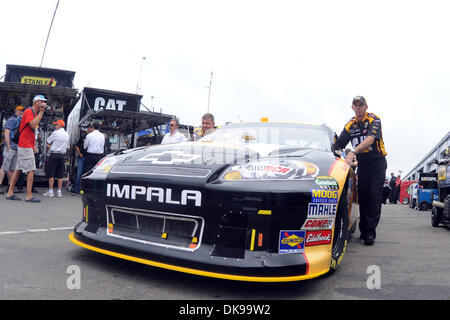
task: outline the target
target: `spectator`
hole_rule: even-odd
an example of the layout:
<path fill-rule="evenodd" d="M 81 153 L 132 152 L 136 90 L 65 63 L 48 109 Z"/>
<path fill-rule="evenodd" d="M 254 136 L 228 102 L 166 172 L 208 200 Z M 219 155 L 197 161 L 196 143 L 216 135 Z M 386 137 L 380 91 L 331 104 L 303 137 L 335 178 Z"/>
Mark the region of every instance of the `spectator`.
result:
<path fill-rule="evenodd" d="M 62 120 L 58 120 L 52 124 L 56 125 L 55 126 L 55 131 L 48 137 L 47 142 L 47 147 L 49 150 L 49 157 L 45 167 L 47 176 L 49 180 L 49 189 L 45 194 L 44 192 L 44 197 L 52 198 L 54 197 L 53 188 L 55 177 L 57 180 L 57 197 L 62 198 L 62 186 L 64 173 L 65 163 L 65 156 L 69 142 L 69 134 L 64 130 L 65 122 Z"/>
<path fill-rule="evenodd" d="M 179 121 L 176 119 L 172 119 L 170 122 L 169 128 L 170 132 L 165 135 L 161 143 L 161 144 L 165 144 L 178 143 L 186 141 L 186 137 L 181 133 L 179 131 Z"/>
<path fill-rule="evenodd" d="M 12 176 L 13 175 L 17 160 L 17 144 L 12 141 L 14 137 L 14 130 L 20 126 L 20 122 L 24 111 L 24 107 L 20 105 L 15 108 L 15 114 L 8 119 L 5 126 L 5 141 L 4 156 L 2 165 L 0 171 L 0 194 L 4 193 L 2 185 L 4 178 L 7 173 L 8 176 L 8 184 L 10 184 Z"/>
<path fill-rule="evenodd" d="M 102 158 L 104 153 L 105 139 L 104 134 L 99 131 L 100 127 L 99 123 L 91 123 L 88 129 L 88 133 L 84 142 L 83 146 L 86 150 L 86 157 L 84 171 L 83 173 L 85 173 L 92 169 Z"/>
<path fill-rule="evenodd" d="M 18 146 L 18 157 L 16 166 L 6 198 L 9 200 L 22 200 L 14 194 L 14 188 L 20 173 L 28 173 L 27 178 L 27 190 L 25 202 L 38 203 L 41 201 L 33 196 L 32 191 L 34 176 L 36 170 L 34 152 L 36 135 L 35 131 L 44 114 L 48 100 L 43 95 L 36 95 L 33 100 L 33 105 L 31 108 L 27 108 L 24 112 L 21 120 L 19 129 L 20 135 Z"/>

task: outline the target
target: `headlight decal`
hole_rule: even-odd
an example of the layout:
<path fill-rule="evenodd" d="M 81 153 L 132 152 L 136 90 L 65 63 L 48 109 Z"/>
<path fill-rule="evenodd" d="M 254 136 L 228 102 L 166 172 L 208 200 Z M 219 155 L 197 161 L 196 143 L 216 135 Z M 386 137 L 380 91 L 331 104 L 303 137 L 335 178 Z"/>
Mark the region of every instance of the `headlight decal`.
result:
<path fill-rule="evenodd" d="M 312 179 L 318 175 L 320 169 L 314 164 L 300 161 L 288 160 L 267 160 L 263 161 L 253 161 L 243 164 L 234 165 L 228 168 L 221 176 L 221 180 L 231 181 L 276 180 L 303 179 Z"/>

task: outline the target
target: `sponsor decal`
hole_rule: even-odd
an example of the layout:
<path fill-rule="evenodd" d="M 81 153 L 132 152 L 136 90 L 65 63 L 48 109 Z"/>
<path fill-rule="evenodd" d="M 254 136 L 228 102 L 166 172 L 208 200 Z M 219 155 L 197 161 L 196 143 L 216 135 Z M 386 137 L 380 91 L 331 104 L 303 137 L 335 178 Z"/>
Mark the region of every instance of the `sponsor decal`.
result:
<path fill-rule="evenodd" d="M 332 177 L 328 176 L 317 176 L 315 179 L 315 183 L 320 187 L 325 189 L 338 190 L 339 186 L 337 181 Z"/>
<path fill-rule="evenodd" d="M 40 85 L 44 85 L 49 86 L 56 87 L 56 80 L 53 78 L 34 77 L 32 76 L 23 76 L 20 81 L 23 84 Z"/>
<path fill-rule="evenodd" d="M 257 171 L 266 172 L 275 173 L 283 175 L 287 175 L 288 173 L 292 171 L 292 168 L 281 166 L 276 166 L 268 165 L 266 166 L 261 167 L 257 166 L 250 166 L 249 165 L 248 170 L 253 171 Z"/>
<path fill-rule="evenodd" d="M 334 217 L 336 213 L 336 209 L 337 205 L 336 204 L 318 203 L 309 203 L 308 206 L 308 218 L 314 218 Z"/>
<path fill-rule="evenodd" d="M 320 230 L 318 231 L 308 231 L 306 234 L 305 242 L 305 246 L 309 246 L 326 245 L 331 244 L 331 240 L 332 231 L 330 230 Z"/>
<path fill-rule="evenodd" d="M 334 218 L 325 219 L 319 218 L 307 218 L 301 229 L 304 230 L 314 230 L 331 229 L 333 225 L 334 221 Z"/>
<path fill-rule="evenodd" d="M 123 111 L 126 107 L 127 101 L 123 100 L 108 98 L 110 99 L 106 99 L 103 97 L 96 97 L 94 103 L 94 111 L 98 111 L 101 107 L 107 110 L 112 110 Z"/>
<path fill-rule="evenodd" d="M 173 189 L 167 188 L 151 187 L 128 185 L 111 184 L 107 183 L 106 195 L 107 197 L 123 199 L 140 200 L 151 202 L 156 202 L 170 204 L 181 205 L 185 206 L 193 203 L 196 207 L 201 207 L 201 200 L 202 196 L 200 191 L 194 190 L 182 190 L 180 194 L 173 195 Z"/>
<path fill-rule="evenodd" d="M 336 190 L 315 189 L 312 189 L 311 192 L 311 202 L 314 203 L 324 203 L 337 204 L 338 202 L 338 191 Z"/>
<path fill-rule="evenodd" d="M 201 157 L 201 155 L 184 153 L 183 151 L 164 151 L 160 153 L 150 153 L 137 160 L 140 161 L 144 161 L 149 162 L 153 164 L 164 164 L 185 163 L 189 163 Z"/>
<path fill-rule="evenodd" d="M 285 230 L 281 230 L 279 240 L 279 254 L 299 253 L 304 253 L 306 231 L 298 230 L 289 231 Z"/>

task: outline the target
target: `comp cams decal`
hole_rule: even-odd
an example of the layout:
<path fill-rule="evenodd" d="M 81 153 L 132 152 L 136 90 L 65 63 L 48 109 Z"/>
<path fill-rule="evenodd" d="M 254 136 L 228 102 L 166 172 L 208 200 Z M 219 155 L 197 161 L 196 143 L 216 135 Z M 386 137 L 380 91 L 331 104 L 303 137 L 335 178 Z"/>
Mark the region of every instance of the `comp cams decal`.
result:
<path fill-rule="evenodd" d="M 279 238 L 279 253 L 281 254 L 300 253 L 304 253 L 306 231 L 298 230 L 281 230 Z"/>
<path fill-rule="evenodd" d="M 334 218 L 307 218 L 301 229 L 304 230 L 315 230 L 328 229 L 332 229 L 334 222 Z"/>

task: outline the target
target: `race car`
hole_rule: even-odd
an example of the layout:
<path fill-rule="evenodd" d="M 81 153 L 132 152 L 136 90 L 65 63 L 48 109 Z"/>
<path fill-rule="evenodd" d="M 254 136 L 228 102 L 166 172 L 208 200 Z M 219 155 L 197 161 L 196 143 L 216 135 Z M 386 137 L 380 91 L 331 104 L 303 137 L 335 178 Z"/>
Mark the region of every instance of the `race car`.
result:
<path fill-rule="evenodd" d="M 260 122 L 228 124 L 195 142 L 151 146 L 122 151 L 108 155 L 82 177 L 82 220 L 68 237 L 72 242 L 84 248 L 115 257 L 162 268 L 203 276 L 233 280 L 263 282 L 280 282 L 304 280 L 334 272 L 339 266 L 344 255 L 350 231 L 354 231 L 359 215 L 357 201 L 356 178 L 352 169 L 341 157 L 342 152 L 335 147 L 336 134 L 326 125 Z"/>

